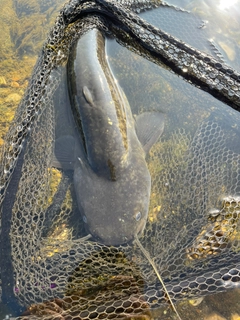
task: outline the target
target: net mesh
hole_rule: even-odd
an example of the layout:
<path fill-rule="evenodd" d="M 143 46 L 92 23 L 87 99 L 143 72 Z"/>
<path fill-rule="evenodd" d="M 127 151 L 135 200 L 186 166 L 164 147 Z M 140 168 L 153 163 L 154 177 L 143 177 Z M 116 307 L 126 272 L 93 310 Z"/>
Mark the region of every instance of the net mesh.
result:
<path fill-rule="evenodd" d="M 131 11 L 131 2 L 127 5 L 104 1 L 84 2 L 72 1 L 66 5 L 57 19 L 35 68 L 29 87 L 18 109 L 12 125 L 5 139 L 5 144 L 1 161 L 0 198 L 2 206 L 0 247 L 1 261 L 1 302 L 8 304 L 13 303 L 18 307 L 16 314 L 20 316 L 22 310 L 28 310 L 19 318 L 44 319 L 121 319 L 135 317 L 141 319 L 152 318 L 152 311 L 167 301 L 166 295 L 151 266 L 135 243 L 112 248 L 85 238 L 86 234 L 74 197 L 71 174 L 51 167 L 55 136 L 55 123 L 58 116 L 53 103 L 54 92 L 59 85 L 72 43 L 89 30 L 95 27 L 118 38 L 121 43 L 154 62 L 168 59 L 172 68 L 181 75 L 184 65 L 184 76 L 204 85 L 210 92 L 237 109 L 239 104 L 239 75 L 234 70 L 168 36 L 146 23 Z M 228 146 L 225 130 L 216 121 L 204 120 L 193 134 L 180 128 L 168 136 L 163 136 L 152 148 L 147 158 L 147 162 L 152 179 L 152 189 L 148 221 L 140 241 L 153 259 L 171 297 L 174 301 L 221 291 L 238 286 L 240 282 L 239 240 L 240 186 L 240 155 Z"/>

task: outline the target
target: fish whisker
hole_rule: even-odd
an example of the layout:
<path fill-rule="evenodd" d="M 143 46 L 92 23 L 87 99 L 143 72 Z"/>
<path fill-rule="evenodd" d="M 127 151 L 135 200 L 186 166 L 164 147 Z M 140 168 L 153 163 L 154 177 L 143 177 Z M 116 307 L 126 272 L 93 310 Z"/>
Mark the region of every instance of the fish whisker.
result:
<path fill-rule="evenodd" d="M 151 258 L 148 252 L 142 245 L 137 235 L 136 234 L 134 240 L 137 245 L 143 254 L 151 265 L 159 280 L 168 299 L 171 306 L 173 310 L 177 316 L 179 320 L 182 320 L 171 298 L 165 285 L 161 276 L 160 275 L 154 262 Z"/>

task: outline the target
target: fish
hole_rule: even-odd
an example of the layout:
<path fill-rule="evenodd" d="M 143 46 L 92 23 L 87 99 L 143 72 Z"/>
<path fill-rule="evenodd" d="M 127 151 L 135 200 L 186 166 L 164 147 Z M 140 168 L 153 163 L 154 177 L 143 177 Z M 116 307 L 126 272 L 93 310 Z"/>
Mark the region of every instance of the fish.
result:
<path fill-rule="evenodd" d="M 114 76 L 107 61 L 105 49 L 105 36 L 97 29 L 93 29 L 86 34 L 78 41 L 70 54 L 67 66 L 67 75 L 69 98 L 76 129 L 75 147 L 71 148 L 70 138 L 67 142 L 57 143 L 63 153 L 64 144 L 70 151 L 70 156 L 74 154 L 74 159 L 67 162 L 72 163 L 74 172 L 73 177 L 76 196 L 79 209 L 83 217 L 86 229 L 97 241 L 107 245 L 120 245 L 134 240 L 135 235 L 140 235 L 143 231 L 147 221 L 151 187 L 151 178 L 146 161 L 146 157 L 152 145 L 158 140 L 164 129 L 164 114 L 160 112 L 145 112 L 133 118 L 127 98 Z M 56 149 L 57 158 L 62 159 Z"/>

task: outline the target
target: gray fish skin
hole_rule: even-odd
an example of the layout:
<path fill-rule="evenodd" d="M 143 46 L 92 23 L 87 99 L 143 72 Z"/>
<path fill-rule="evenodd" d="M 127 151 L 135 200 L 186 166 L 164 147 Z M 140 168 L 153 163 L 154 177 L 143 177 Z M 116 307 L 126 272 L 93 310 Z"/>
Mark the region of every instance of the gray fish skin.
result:
<path fill-rule="evenodd" d="M 88 230 L 96 240 L 108 245 L 119 245 L 130 241 L 144 230 L 147 219 L 151 186 L 151 177 L 145 159 L 145 151 L 136 134 L 135 126 L 136 124 L 132 116 L 128 102 L 121 89 L 117 84 L 105 58 L 104 38 L 98 30 L 94 29 L 82 37 L 78 42 L 75 53 L 70 56 L 68 64 L 68 78 L 69 94 L 74 117 L 77 122 L 77 128 L 84 141 L 84 148 L 78 148 L 74 171 L 74 184 L 79 208 L 83 215 Z M 157 139 L 163 130 L 163 122 L 161 117 L 160 129 Z"/>
<path fill-rule="evenodd" d="M 129 144 L 127 123 L 133 123 L 131 112 L 126 113 L 127 101 L 112 74 L 105 57 L 105 39 L 99 30 L 93 29 L 86 34 L 78 41 L 75 54 L 69 56 L 68 71 L 70 98 L 74 116 L 77 120 L 83 134 L 88 161 L 91 167 L 96 173 L 112 180 L 115 180 L 115 175 L 120 176 L 122 168 L 126 167 L 128 163 Z"/>

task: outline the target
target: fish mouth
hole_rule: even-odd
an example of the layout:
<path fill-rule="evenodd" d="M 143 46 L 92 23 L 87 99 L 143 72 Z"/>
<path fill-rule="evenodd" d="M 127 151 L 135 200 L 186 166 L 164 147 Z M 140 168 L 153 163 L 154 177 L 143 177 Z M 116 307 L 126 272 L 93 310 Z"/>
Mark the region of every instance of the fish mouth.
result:
<path fill-rule="evenodd" d="M 116 237 L 110 237 L 110 236 L 106 238 L 104 237 L 96 236 L 95 239 L 101 243 L 110 246 L 120 246 L 125 244 L 130 243 L 134 240 L 134 236 L 130 237 L 122 236 Z"/>
<path fill-rule="evenodd" d="M 106 229 L 109 227 L 102 228 L 98 228 L 97 232 L 92 231 L 92 232 L 89 230 L 95 240 L 103 244 L 108 245 L 118 246 L 133 242 L 136 236 L 137 238 L 141 237 L 144 231 L 146 223 L 146 222 L 145 218 L 137 227 L 138 228 L 131 228 L 128 233 L 127 231 L 126 233 L 116 229 L 116 228 L 110 232 Z"/>
<path fill-rule="evenodd" d="M 123 245 L 125 244 L 132 241 L 134 239 L 134 235 L 133 234 L 129 234 L 121 231 L 116 228 L 111 228 L 111 231 L 109 226 L 106 225 L 105 227 L 101 226 L 101 228 L 99 227 L 95 229 L 97 230 L 88 230 L 89 232 L 96 241 L 101 243 L 105 245 L 112 246 L 110 245 L 117 246 Z"/>

